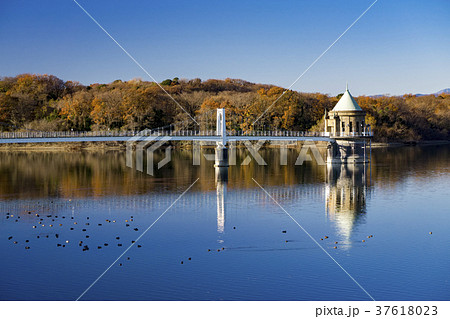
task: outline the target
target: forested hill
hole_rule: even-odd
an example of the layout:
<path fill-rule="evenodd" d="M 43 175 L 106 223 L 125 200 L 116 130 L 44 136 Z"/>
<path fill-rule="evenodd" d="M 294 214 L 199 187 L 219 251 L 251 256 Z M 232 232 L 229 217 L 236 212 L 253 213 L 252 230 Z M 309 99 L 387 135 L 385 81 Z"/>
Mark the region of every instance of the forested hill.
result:
<path fill-rule="evenodd" d="M 117 80 L 108 84 L 94 84 L 86 86 L 70 81 L 66 82 L 52 75 L 21 74 L 15 77 L 0 77 L 0 126 L 3 131 L 22 130 L 41 130 L 45 131 L 68 130 L 137 130 L 160 127 L 175 123 L 186 128 L 197 128 L 188 122 L 189 117 L 156 83 L 137 80 L 125 81 Z M 253 121 L 257 118 L 278 98 L 279 99 L 257 123 L 254 129 L 289 130 L 322 130 L 324 110 L 332 110 L 339 98 L 317 93 L 301 93 L 294 91 L 288 91 L 280 97 L 284 89 L 272 85 L 256 84 L 241 80 L 233 79 L 200 81 L 200 79 L 182 80 L 176 79 L 161 82 L 162 87 L 188 112 L 193 116 L 209 118 L 212 110 L 223 106 L 227 111 L 227 124 L 229 129 L 251 130 Z M 437 139 L 449 139 L 450 117 L 450 94 L 443 93 L 437 96 L 433 95 L 420 96 L 408 95 L 400 97 L 371 97 L 361 96 L 356 98 L 360 106 L 367 111 L 366 122 L 371 125 L 377 141 L 415 141 Z M 204 120 L 199 123 L 205 126 L 212 122 Z"/>

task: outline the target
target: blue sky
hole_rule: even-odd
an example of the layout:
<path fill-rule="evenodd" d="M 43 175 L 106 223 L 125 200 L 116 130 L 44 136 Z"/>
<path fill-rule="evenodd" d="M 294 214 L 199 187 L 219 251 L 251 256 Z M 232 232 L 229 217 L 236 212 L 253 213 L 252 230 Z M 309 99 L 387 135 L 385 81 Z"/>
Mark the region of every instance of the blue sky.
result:
<path fill-rule="evenodd" d="M 258 83 L 267 83 L 288 87 L 374 0 L 263 1 L 191 1 L 77 0 L 91 15 L 159 81 L 169 78 L 239 78 Z M 354 95 L 421 93 L 431 93 L 450 86 L 450 0 L 379 0 L 365 16 L 297 83 L 292 89 L 305 92 L 320 92 L 335 95 L 344 90 L 346 80 Z M 150 79 L 120 49 L 72 0 L 18 0 L 12 1 L 0 0 L 0 76 L 11 76 L 23 73 L 53 74 L 65 80 L 76 80 L 84 84 L 112 82 L 116 79 L 128 80 L 134 78 Z"/>

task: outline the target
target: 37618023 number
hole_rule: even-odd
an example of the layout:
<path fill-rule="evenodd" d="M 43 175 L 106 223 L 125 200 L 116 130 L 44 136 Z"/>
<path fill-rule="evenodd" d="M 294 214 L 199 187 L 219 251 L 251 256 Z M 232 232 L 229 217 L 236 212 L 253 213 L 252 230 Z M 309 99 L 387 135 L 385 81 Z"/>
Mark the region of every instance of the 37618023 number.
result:
<path fill-rule="evenodd" d="M 433 316 L 438 315 L 437 306 L 376 306 L 376 315 L 401 315 L 403 316 L 408 315 L 425 316 L 429 316 L 429 315 Z"/>

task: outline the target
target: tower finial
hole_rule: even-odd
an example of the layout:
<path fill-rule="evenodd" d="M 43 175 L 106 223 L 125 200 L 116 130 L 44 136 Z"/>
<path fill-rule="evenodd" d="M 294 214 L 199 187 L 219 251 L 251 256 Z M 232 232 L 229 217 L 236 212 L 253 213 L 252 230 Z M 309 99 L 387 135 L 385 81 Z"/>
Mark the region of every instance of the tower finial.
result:
<path fill-rule="evenodd" d="M 348 91 L 348 80 L 346 83 L 346 91 Z"/>

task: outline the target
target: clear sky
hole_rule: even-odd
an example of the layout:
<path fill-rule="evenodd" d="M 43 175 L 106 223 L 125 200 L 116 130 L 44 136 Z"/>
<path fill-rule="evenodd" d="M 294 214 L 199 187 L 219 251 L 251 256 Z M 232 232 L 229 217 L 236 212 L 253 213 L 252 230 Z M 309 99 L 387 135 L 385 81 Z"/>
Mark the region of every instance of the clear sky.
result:
<path fill-rule="evenodd" d="M 258 83 L 267 83 L 288 87 L 374 0 L 214 1 L 195 1 L 77 0 L 158 81 L 173 77 L 210 79 L 239 78 Z M 354 95 L 421 93 L 432 93 L 450 86 L 450 0 L 379 0 L 365 16 L 316 64 L 308 72 L 292 89 L 300 91 L 328 93 L 334 95 L 344 90 L 346 80 Z M 121 50 L 72 0 L 0 0 L 0 76 L 11 76 L 23 73 L 53 74 L 65 80 L 75 80 L 84 84 L 112 82 L 117 79 L 128 80 L 134 78 L 150 79 Z"/>

